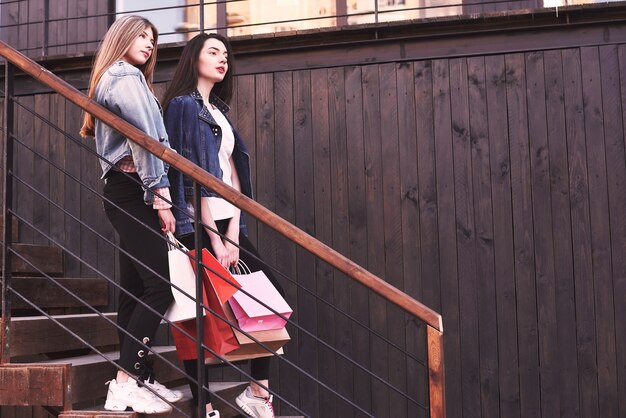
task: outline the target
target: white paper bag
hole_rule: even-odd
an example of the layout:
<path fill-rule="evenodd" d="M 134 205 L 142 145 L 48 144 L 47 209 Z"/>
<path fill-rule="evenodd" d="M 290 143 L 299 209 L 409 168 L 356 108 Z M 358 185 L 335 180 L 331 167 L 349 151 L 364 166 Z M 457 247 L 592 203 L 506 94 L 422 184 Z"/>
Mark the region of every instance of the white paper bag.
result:
<path fill-rule="evenodd" d="M 172 291 L 174 299 L 170 306 L 164 315 L 165 318 L 172 322 L 182 321 L 196 318 L 196 275 L 192 266 L 189 256 L 186 254 L 188 250 L 179 242 L 174 237 L 171 233 L 168 233 L 168 240 L 170 240 L 168 254 L 169 271 L 171 283 L 179 287 L 186 295 L 172 286 Z M 207 314 L 203 308 L 203 315 Z"/>

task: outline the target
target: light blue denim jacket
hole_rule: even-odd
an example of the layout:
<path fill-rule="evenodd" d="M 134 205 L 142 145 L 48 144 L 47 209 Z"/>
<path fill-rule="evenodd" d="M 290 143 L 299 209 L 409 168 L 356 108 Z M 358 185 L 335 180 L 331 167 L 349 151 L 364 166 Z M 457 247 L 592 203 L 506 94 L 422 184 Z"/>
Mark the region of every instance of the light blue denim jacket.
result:
<path fill-rule="evenodd" d="M 196 89 L 191 93 L 173 98 L 169 104 L 165 113 L 164 120 L 173 149 L 181 155 L 221 180 L 223 174 L 220 167 L 218 154 L 222 139 L 222 130 L 207 108 L 203 103 L 203 98 Z M 241 192 L 248 197 L 253 198 L 251 176 L 250 157 L 249 152 L 243 140 L 231 124 L 235 140 L 232 157 L 240 182 Z M 169 173 L 171 185 L 170 190 L 174 206 L 180 208 L 186 208 L 188 200 L 192 199 L 194 192 L 193 180 L 172 168 Z M 177 209 L 173 209 L 173 213 L 176 218 L 176 234 L 180 236 L 193 232 L 193 225 L 189 216 Z M 225 116 L 229 109 L 228 105 L 212 94 L 210 100 Z M 213 196 L 218 196 L 215 192 L 202 186 L 200 190 L 202 197 Z M 247 229 L 243 212 L 240 218 L 240 232 L 247 236 Z"/>
<path fill-rule="evenodd" d="M 168 136 L 163 123 L 161 108 L 157 100 L 150 90 L 143 74 L 138 68 L 124 61 L 117 61 L 106 70 L 97 85 L 94 98 L 97 102 L 150 136 L 157 139 L 164 145 L 169 146 Z M 108 161 L 100 160 L 104 178 L 112 167 L 109 163 L 115 164 L 126 156 L 132 155 L 135 166 L 146 190 L 144 194 L 144 200 L 146 204 L 152 204 L 155 195 L 147 189 L 169 187 L 167 172 L 170 166 L 122 135 L 114 129 L 96 119 L 95 124 L 96 151 Z"/>

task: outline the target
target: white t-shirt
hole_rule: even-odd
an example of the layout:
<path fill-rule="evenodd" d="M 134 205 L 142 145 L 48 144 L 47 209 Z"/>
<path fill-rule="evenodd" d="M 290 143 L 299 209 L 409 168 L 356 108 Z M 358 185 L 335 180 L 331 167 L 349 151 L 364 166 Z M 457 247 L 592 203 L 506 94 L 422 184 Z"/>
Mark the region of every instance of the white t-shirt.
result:
<path fill-rule="evenodd" d="M 218 155 L 220 167 L 222 171 L 222 181 L 232 187 L 232 173 L 230 159 L 234 149 L 235 140 L 232 128 L 226 118 L 219 109 L 214 109 L 209 106 L 209 110 L 212 116 L 221 128 L 222 134 L 222 139 Z M 231 203 L 220 197 L 207 197 L 212 216 L 214 220 L 220 220 L 234 217 L 235 208 Z"/>

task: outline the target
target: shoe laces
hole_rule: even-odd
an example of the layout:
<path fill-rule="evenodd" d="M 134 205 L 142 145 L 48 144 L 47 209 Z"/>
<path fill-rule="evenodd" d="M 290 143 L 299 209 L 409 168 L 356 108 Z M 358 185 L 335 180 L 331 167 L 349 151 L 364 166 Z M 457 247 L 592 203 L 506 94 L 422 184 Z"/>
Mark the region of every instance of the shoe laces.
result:
<path fill-rule="evenodd" d="M 148 387 L 156 391 L 157 393 L 170 395 L 174 395 L 174 392 L 170 389 L 168 388 L 164 385 L 155 380 L 152 382 L 145 381 L 144 384 Z"/>
<path fill-rule="evenodd" d="M 169 390 L 167 387 L 160 383 L 156 380 L 154 380 L 151 382 L 147 380 L 143 383 L 145 383 L 159 389 L 164 390 Z"/>

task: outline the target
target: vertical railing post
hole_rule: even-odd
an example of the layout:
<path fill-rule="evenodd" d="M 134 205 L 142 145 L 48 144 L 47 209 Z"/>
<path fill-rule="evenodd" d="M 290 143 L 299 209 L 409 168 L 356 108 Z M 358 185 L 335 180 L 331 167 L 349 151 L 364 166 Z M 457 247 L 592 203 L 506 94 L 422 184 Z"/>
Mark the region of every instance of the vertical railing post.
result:
<path fill-rule="evenodd" d="M 347 2 L 344 0 L 336 0 L 335 4 L 336 12 L 336 26 L 339 27 L 348 26 L 348 13 Z"/>
<path fill-rule="evenodd" d="M 217 33 L 226 36 L 227 34 L 227 5 L 226 0 L 217 0 L 216 10 L 217 22 Z"/>
<path fill-rule="evenodd" d="M 445 418 L 445 386 L 444 363 L 443 333 L 427 324 L 428 369 L 430 418 Z"/>
<path fill-rule="evenodd" d="M 50 7 L 49 0 L 44 0 L 43 23 L 43 38 L 42 55 L 47 57 L 49 46 L 49 19 Z"/>
<path fill-rule="evenodd" d="M 374 7 L 375 19 L 375 23 L 378 23 L 379 21 L 379 5 L 378 0 L 373 0 L 374 2 Z"/>
<path fill-rule="evenodd" d="M 116 18 L 116 0 L 108 0 L 107 9 L 107 27 L 109 27 L 115 22 Z"/>
<path fill-rule="evenodd" d="M 201 221 L 201 189 L 199 184 L 194 181 L 194 199 L 195 239 L 194 245 L 195 249 L 196 281 L 196 311 L 197 361 L 198 403 L 197 409 L 198 417 L 204 417 L 206 414 L 206 396 L 203 388 L 205 384 L 205 376 L 204 371 L 205 367 L 204 356 L 204 350 L 202 346 L 204 341 L 204 315 L 202 303 L 203 301 L 203 272 L 202 259 L 203 237 L 203 229 Z M 207 312 L 207 315 L 211 314 Z"/>
<path fill-rule="evenodd" d="M 199 11 L 199 23 L 200 33 L 204 33 L 205 24 L 204 13 L 204 0 L 200 0 L 199 3 L 200 10 Z"/>
<path fill-rule="evenodd" d="M 14 115 L 13 93 L 14 89 L 14 65 L 6 59 L 5 66 L 5 84 L 4 89 L 5 93 L 4 112 L 4 132 L 3 171 L 3 185 L 2 196 L 3 222 L 2 271 L 2 317 L 0 321 L 0 338 L 1 342 L 0 353 L 0 363 L 10 363 L 10 336 L 11 314 L 11 296 L 10 292 L 11 278 L 11 256 L 10 249 L 12 238 L 12 216 L 10 211 L 12 203 L 12 178 Z"/>

